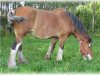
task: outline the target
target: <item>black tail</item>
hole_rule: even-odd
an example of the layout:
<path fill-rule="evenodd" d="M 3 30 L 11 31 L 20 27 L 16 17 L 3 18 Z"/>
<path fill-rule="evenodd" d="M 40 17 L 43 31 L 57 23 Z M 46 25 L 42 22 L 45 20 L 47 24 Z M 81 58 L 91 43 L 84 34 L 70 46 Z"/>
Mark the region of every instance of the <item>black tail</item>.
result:
<path fill-rule="evenodd" d="M 86 29 L 80 20 L 79 20 L 77 16 L 73 15 L 72 13 L 69 13 L 66 15 L 70 16 L 70 17 L 72 21 L 74 26 L 80 34 L 81 35 L 87 37 L 89 42 L 93 41 L 92 40 L 92 38 L 87 34 L 87 30 Z"/>
<path fill-rule="evenodd" d="M 70 16 L 74 26 L 81 35 L 87 34 L 87 30 L 86 29 L 80 20 L 79 20 L 77 16 L 76 16 L 71 13 L 66 14 Z"/>

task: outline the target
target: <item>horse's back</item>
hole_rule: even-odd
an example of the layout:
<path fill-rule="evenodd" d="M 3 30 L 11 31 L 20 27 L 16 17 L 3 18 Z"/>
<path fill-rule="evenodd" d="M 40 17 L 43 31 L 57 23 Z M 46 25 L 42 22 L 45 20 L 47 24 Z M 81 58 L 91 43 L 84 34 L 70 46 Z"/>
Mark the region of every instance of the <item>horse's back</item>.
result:
<path fill-rule="evenodd" d="M 66 10 L 62 8 L 57 8 L 59 9 L 55 9 L 50 12 L 53 12 L 57 14 L 60 14 L 66 12 Z"/>
<path fill-rule="evenodd" d="M 33 10 L 33 8 L 28 6 L 25 6 L 17 8 L 16 9 L 15 11 L 17 16 L 25 16 L 29 15 L 29 12 L 30 14 Z M 34 11 L 35 11 L 35 10 L 34 9 Z"/>

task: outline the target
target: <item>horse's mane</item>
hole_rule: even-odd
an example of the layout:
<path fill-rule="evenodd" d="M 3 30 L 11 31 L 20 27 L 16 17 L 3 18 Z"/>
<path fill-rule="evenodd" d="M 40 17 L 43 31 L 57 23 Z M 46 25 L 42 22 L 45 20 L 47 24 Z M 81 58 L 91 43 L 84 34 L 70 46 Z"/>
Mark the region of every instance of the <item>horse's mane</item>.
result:
<path fill-rule="evenodd" d="M 74 27 L 76 28 L 80 35 L 87 37 L 89 42 L 93 41 L 92 40 L 88 34 L 87 35 L 87 31 L 83 24 L 78 18 L 78 17 L 71 13 L 66 14 L 71 17 L 71 19 L 73 22 Z"/>

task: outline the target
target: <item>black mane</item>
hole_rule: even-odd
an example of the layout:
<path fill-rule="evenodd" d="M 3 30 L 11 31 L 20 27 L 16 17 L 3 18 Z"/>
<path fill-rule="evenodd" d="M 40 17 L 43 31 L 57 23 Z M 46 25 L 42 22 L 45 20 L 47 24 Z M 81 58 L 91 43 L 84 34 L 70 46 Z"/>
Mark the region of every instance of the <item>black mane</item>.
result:
<path fill-rule="evenodd" d="M 73 13 L 68 13 L 68 14 L 71 18 L 73 22 L 73 24 L 78 31 L 81 35 L 87 34 L 87 30 L 86 29 L 82 23 L 78 18 L 78 17 L 72 14 Z"/>
<path fill-rule="evenodd" d="M 69 16 L 70 16 L 70 17 L 73 22 L 74 27 L 75 27 L 80 34 L 81 35 L 87 37 L 89 43 L 93 42 L 92 41 L 92 39 L 87 33 L 87 31 L 83 24 L 78 18 L 78 17 L 71 13 L 66 14 Z"/>

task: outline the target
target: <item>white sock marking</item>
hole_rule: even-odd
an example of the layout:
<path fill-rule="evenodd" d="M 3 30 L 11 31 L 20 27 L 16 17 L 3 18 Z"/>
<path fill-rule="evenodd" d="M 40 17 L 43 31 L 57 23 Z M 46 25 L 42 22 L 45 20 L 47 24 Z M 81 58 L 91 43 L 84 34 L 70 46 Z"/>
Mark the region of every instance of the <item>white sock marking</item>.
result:
<path fill-rule="evenodd" d="M 50 54 L 51 55 L 52 46 L 50 44 L 47 54 Z"/>
<path fill-rule="evenodd" d="M 18 50 L 19 46 L 23 43 L 22 42 L 17 44 L 15 49 Z"/>
<path fill-rule="evenodd" d="M 46 59 L 49 59 L 51 55 L 52 45 L 50 45 L 48 50 L 45 56 Z"/>
<path fill-rule="evenodd" d="M 16 46 L 15 50 L 11 49 L 10 57 L 9 58 L 8 67 L 15 67 L 16 65 L 16 54 L 18 49 L 22 42 L 20 44 L 19 42 Z"/>
<path fill-rule="evenodd" d="M 8 67 L 12 67 L 16 66 L 16 60 L 15 62 L 16 56 L 16 54 L 17 50 L 13 50 L 11 49 L 10 57 L 9 58 Z"/>
<path fill-rule="evenodd" d="M 57 53 L 57 58 L 58 62 L 60 60 L 62 60 L 63 51 L 59 46 L 58 55 Z"/>
<path fill-rule="evenodd" d="M 19 62 L 23 63 L 22 62 L 26 60 L 24 59 L 22 51 L 18 51 Z"/>

